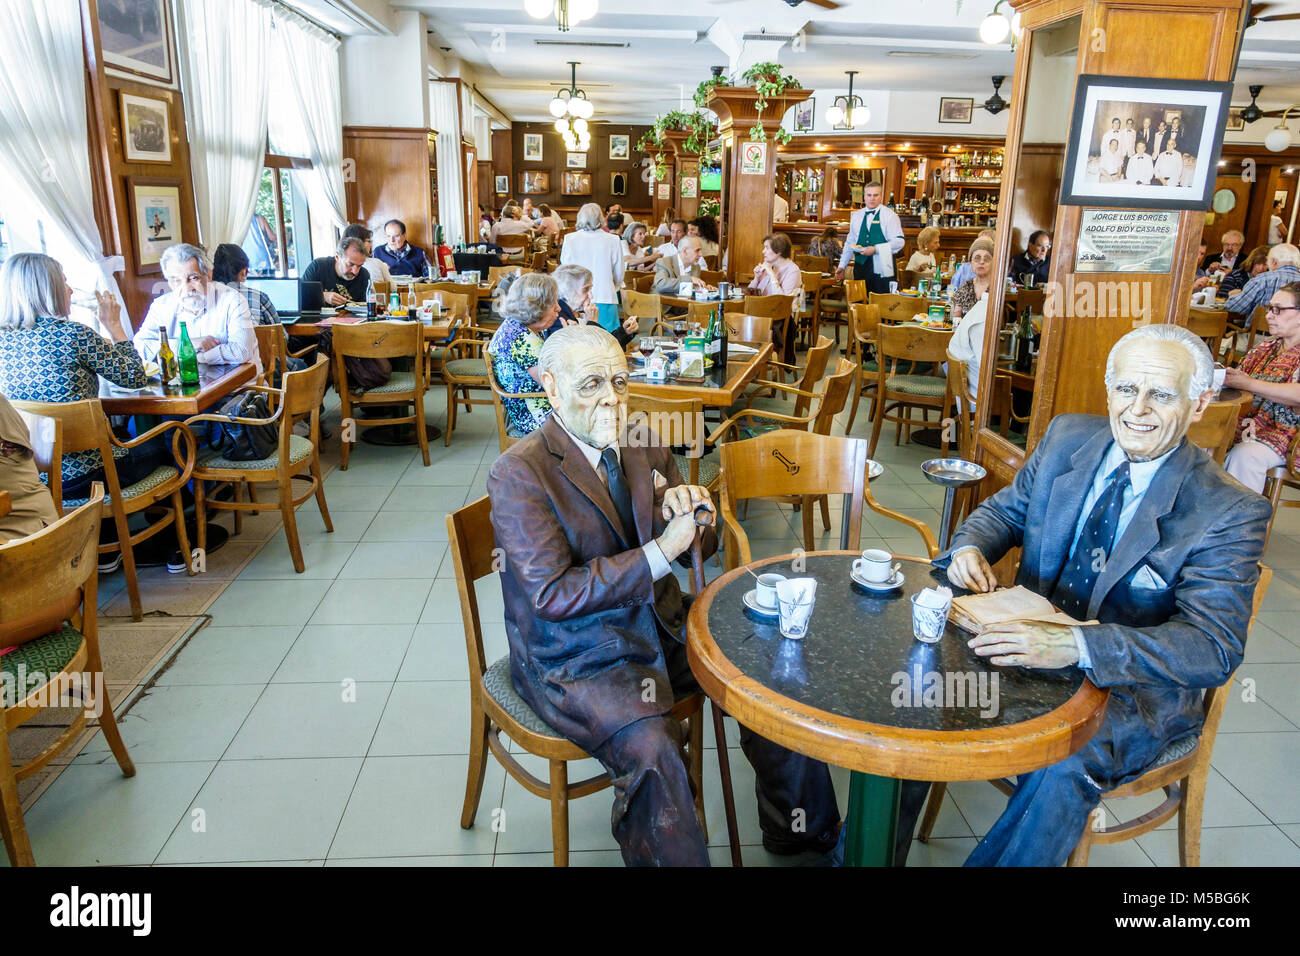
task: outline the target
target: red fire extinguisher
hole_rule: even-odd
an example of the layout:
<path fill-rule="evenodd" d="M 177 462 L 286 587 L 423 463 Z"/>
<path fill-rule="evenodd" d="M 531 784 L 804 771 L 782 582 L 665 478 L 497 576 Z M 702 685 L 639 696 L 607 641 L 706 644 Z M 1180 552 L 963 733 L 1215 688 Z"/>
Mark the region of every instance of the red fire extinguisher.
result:
<path fill-rule="evenodd" d="M 437 238 L 436 259 L 444 276 L 448 274 L 456 271 L 453 254 L 451 249 L 443 240 L 444 233 L 442 227 L 438 225 L 437 230 Z"/>

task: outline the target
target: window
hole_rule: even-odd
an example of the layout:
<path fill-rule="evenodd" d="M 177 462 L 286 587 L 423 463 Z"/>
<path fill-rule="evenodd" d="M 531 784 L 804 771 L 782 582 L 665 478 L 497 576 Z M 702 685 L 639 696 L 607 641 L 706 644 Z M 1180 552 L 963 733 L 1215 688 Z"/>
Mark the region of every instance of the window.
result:
<path fill-rule="evenodd" d="M 249 230 L 242 245 L 249 258 L 249 275 L 264 277 L 297 277 L 312 257 L 310 216 L 305 193 L 298 170 L 310 168 L 310 163 L 305 160 L 267 154 Z"/>

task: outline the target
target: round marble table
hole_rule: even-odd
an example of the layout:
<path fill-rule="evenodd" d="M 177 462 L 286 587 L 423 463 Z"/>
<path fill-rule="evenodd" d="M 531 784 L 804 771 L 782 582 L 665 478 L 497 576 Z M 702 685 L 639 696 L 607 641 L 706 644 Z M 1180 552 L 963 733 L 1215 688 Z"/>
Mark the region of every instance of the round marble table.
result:
<path fill-rule="evenodd" d="M 1092 737 L 1104 716 L 1108 693 L 1095 687 L 1076 667 L 1055 671 L 995 667 L 966 647 L 968 636 L 950 623 L 940 643 L 928 646 L 913 638 L 910 595 L 947 579 L 923 560 L 899 558 L 906 580 L 897 590 L 879 596 L 850 581 L 851 550 L 802 554 L 803 570 L 792 570 L 793 554 L 754 562 L 750 567 L 818 579 L 815 608 L 807 637 L 801 641 L 783 639 L 776 622 L 745 609 L 742 598 L 755 581 L 744 567 L 719 576 L 693 601 L 688 620 L 688 657 L 693 673 L 708 696 L 742 724 L 785 747 L 854 771 L 849 802 L 846 864 L 889 865 L 893 857 L 900 779 L 943 781 L 996 779 L 1049 766 L 1077 751 Z"/>

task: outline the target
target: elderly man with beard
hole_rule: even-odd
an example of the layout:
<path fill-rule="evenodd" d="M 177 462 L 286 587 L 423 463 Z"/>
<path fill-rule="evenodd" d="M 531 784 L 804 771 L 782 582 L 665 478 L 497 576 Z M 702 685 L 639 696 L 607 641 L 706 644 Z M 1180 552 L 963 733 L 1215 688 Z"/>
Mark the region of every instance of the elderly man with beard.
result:
<path fill-rule="evenodd" d="M 669 562 L 686 559 L 697 532 L 697 511 L 712 516 L 713 506 L 706 488 L 684 484 L 668 448 L 659 446 L 644 427 L 625 432 L 628 374 L 625 355 L 607 331 L 578 325 L 552 333 L 539 354 L 540 381 L 554 410 L 543 425 L 503 453 L 491 467 L 488 482 L 496 544 L 503 552 L 501 576 L 513 685 L 543 721 L 600 761 L 614 781 L 612 832 L 628 865 L 709 865 L 706 843 L 694 810 L 679 724 L 667 715 L 676 698 L 699 691 L 685 658 L 686 604 Z M 766 847 L 777 853 L 829 850 L 835 843 L 840 819 L 827 766 L 778 747 L 742 728 L 742 746 L 756 771 L 760 821 Z M 717 546 L 710 526 L 702 532 L 705 555 Z"/>
<path fill-rule="evenodd" d="M 1242 486 L 1185 437 L 1212 399 L 1213 358 L 1202 341 L 1183 327 L 1156 323 L 1129 332 L 1111 348 L 1105 374 L 1109 416 L 1059 415 L 1011 484 L 982 503 L 960 527 L 949 551 L 935 559 L 954 585 L 983 593 L 997 586 L 991 567 L 1013 547 L 1023 548 L 1016 582 L 1044 596 L 1083 624 L 1011 623 L 989 628 L 968 644 L 995 666 L 1057 669 L 1078 666 L 1096 686 L 1111 690 L 1105 718 L 1092 739 L 1073 755 L 1042 770 L 1020 776 L 1007 808 L 967 860 L 967 865 L 1058 866 L 1065 862 L 1103 794 L 1141 775 L 1166 754 L 1186 752 L 1201 731 L 1203 690 L 1223 685 L 1241 664 L 1269 514 L 1268 501 Z"/>
<path fill-rule="evenodd" d="M 166 249 L 161 256 L 161 268 L 170 290 L 157 298 L 150 306 L 143 322 L 131 342 L 145 360 L 156 360 L 160 345 L 159 331 L 165 329 L 173 352 L 179 353 L 180 323 L 185 323 L 200 364 L 234 365 L 251 362 L 261 371 L 260 355 L 246 296 L 211 279 L 211 266 L 204 251 L 190 244 L 177 244 Z"/>

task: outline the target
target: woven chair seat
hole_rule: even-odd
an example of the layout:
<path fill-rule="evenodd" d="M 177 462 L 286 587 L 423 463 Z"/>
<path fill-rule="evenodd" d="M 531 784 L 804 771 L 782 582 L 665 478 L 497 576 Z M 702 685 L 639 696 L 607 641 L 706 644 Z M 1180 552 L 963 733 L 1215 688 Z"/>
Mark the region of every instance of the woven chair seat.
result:
<path fill-rule="evenodd" d="M 508 715 L 531 732 L 541 735 L 559 738 L 559 734 L 539 717 L 531 707 L 518 693 L 514 687 L 510 672 L 510 657 L 506 655 L 489 666 L 483 676 L 483 688 Z"/>
<path fill-rule="evenodd" d="M 720 455 L 705 455 L 698 460 L 698 483 L 703 486 L 708 486 L 717 478 L 720 472 Z M 685 478 L 689 476 L 691 459 L 688 455 L 674 454 L 679 473 Z"/>
<path fill-rule="evenodd" d="M 944 379 L 932 376 L 918 375 L 894 375 L 886 379 L 886 390 L 895 392 L 926 397 L 942 397 L 946 390 L 946 383 Z"/>
<path fill-rule="evenodd" d="M 9 708 L 49 682 L 49 678 L 61 672 L 73 658 L 81 646 L 83 639 L 82 634 L 66 622 L 61 629 L 21 645 L 14 650 L 0 657 L 0 708 Z M 23 676 L 24 686 L 19 685 L 19 675 Z"/>
<path fill-rule="evenodd" d="M 206 454 L 200 456 L 197 466 L 198 470 L 225 470 L 248 471 L 279 470 L 279 451 L 278 446 L 273 454 L 264 459 L 249 461 L 237 461 L 224 458 L 218 453 L 209 450 Z M 289 437 L 290 464 L 296 463 L 311 455 L 313 447 L 311 441 L 295 434 Z"/>
<path fill-rule="evenodd" d="M 486 384 L 487 372 L 485 361 L 480 358 L 455 359 L 444 362 L 443 369 L 444 375 L 451 375 L 458 379 L 468 379 L 475 378 L 482 379 Z"/>
<path fill-rule="evenodd" d="M 123 500 L 129 500 L 145 494 L 157 488 L 178 475 L 177 469 L 171 466 L 159 466 L 152 473 L 141 480 L 122 489 Z M 65 509 L 79 507 L 89 501 L 88 497 L 74 499 L 66 499 L 64 503 Z M 107 505 L 111 500 L 111 495 L 105 494 L 103 501 Z"/>
<path fill-rule="evenodd" d="M 413 391 L 416 387 L 414 373 L 409 371 L 394 371 L 391 375 L 389 381 L 379 386 L 365 390 L 365 394 L 370 395 Z"/>
<path fill-rule="evenodd" d="M 1195 751 L 1199 744 L 1199 736 L 1193 735 L 1181 739 L 1168 745 L 1151 765 L 1146 769 L 1151 770 L 1180 760 Z"/>
<path fill-rule="evenodd" d="M 439 361 L 445 358 L 447 349 L 444 345 L 430 349 L 428 353 L 430 358 L 436 361 Z"/>

